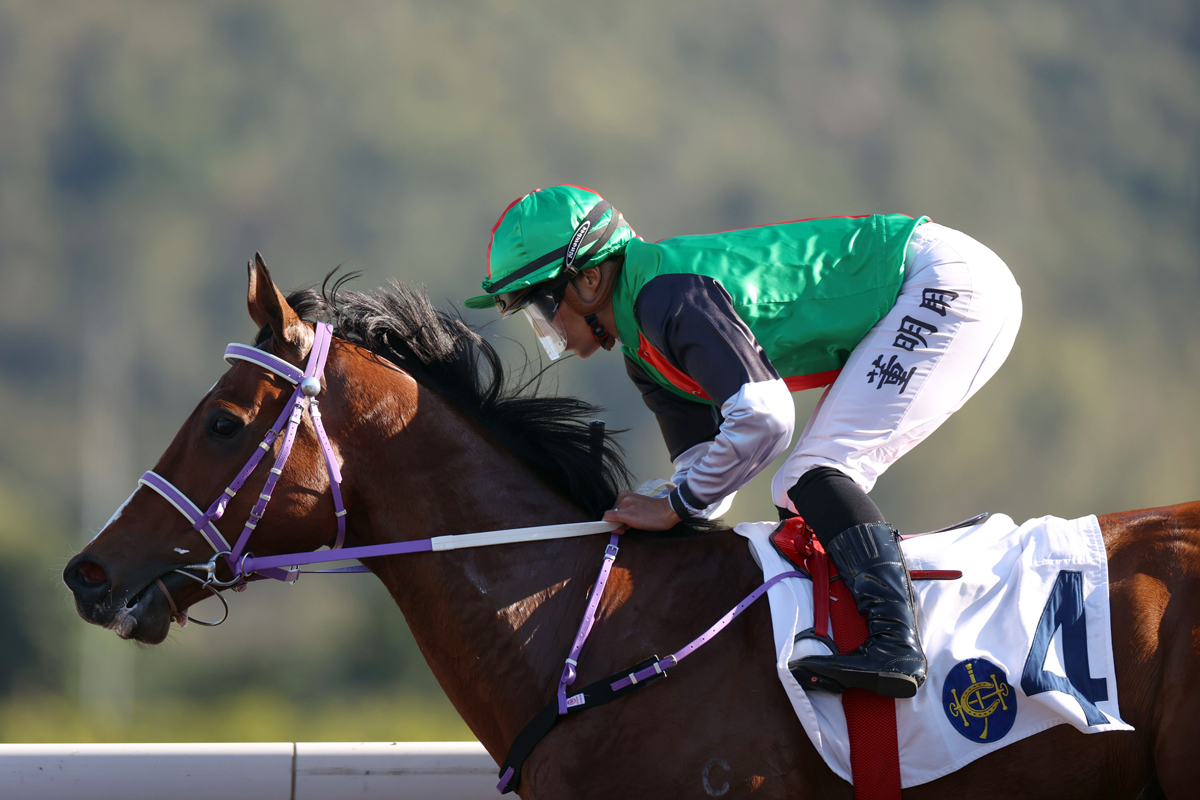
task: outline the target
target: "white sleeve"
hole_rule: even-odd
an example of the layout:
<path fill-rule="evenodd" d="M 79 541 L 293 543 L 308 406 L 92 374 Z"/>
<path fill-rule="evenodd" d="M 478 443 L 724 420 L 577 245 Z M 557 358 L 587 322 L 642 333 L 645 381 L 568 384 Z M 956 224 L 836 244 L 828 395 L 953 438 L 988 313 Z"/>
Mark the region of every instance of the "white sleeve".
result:
<path fill-rule="evenodd" d="M 713 444 L 713 439 L 696 445 L 680 454 L 673 462 L 675 472 L 670 479 L 670 483 L 677 486 L 685 481 L 693 464 L 702 459 Z M 729 511 L 737 491 L 733 491 L 695 513 L 691 516 L 706 519 L 714 519 L 722 516 Z M 655 496 L 669 496 L 669 490 L 665 490 Z"/>
<path fill-rule="evenodd" d="M 675 462 L 677 471 L 672 480 L 680 485 L 669 495 L 674 508 L 682 516 L 695 516 L 749 482 L 789 446 L 794 429 L 795 413 L 791 395 L 782 379 L 744 383 L 739 391 L 721 405 L 723 420 L 716 438 L 685 451 Z"/>

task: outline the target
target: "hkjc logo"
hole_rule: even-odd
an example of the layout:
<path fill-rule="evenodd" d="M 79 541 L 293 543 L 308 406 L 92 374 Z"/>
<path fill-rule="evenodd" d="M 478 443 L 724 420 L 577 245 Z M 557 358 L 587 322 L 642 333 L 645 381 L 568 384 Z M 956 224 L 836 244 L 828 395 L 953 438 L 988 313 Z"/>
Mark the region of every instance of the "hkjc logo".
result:
<path fill-rule="evenodd" d="M 1017 712 L 1016 697 L 1004 670 L 984 659 L 968 659 L 957 664 L 949 672 L 943 685 L 943 706 L 948 719 L 955 730 L 968 739 L 978 743 L 989 743 L 1001 739 L 1008 733 L 1014 723 Z"/>
<path fill-rule="evenodd" d="M 571 239 L 568 245 L 564 261 L 567 268 L 573 267 L 577 256 L 578 250 L 591 227 L 591 222 L 585 219 L 576 230 Z"/>

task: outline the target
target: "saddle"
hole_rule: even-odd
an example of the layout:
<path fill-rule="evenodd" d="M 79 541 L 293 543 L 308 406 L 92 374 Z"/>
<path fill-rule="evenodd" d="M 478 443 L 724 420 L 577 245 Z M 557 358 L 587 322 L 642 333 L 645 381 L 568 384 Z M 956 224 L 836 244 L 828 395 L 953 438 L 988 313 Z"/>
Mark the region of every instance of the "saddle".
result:
<path fill-rule="evenodd" d="M 797 641 L 810 637 L 821 641 L 833 652 L 850 652 L 863 644 L 867 637 L 866 622 L 855 606 L 854 600 L 813 531 L 800 517 L 791 517 L 781 523 L 768 539 L 785 558 L 810 577 L 813 589 L 814 626 L 795 635 Z M 896 722 L 895 701 L 866 690 L 851 688 L 841 694 L 849 737 L 852 780 L 856 800 L 901 800 L 901 781 Z M 951 570 L 914 570 L 909 573 L 913 580 L 954 580 L 962 577 L 962 572 Z M 807 688 L 828 690 L 816 675 L 807 675 Z M 976 518 L 941 530 L 950 530 L 980 521 Z"/>

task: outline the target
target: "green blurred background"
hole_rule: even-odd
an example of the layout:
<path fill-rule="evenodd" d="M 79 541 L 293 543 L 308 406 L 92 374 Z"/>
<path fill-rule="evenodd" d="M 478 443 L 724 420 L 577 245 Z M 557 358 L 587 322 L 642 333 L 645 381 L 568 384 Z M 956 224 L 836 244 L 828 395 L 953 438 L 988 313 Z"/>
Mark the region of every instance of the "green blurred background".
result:
<path fill-rule="evenodd" d="M 966 408 L 880 480 L 875 499 L 902 530 L 928 529 L 985 510 L 1028 516 L 1100 513 L 1200 499 L 1200 328 L 1193 310 L 1200 299 L 1200 7 L 1186 0 L 1001 1 L 989 3 L 836 0 L 572 4 L 542 0 L 391 2 L 54 3 L 0 2 L 0 480 L 0 741 L 349 740 L 470 738 L 431 677 L 398 612 L 374 578 L 309 576 L 293 587 L 259 585 L 233 599 L 232 620 L 219 629 L 177 629 L 162 647 L 140 647 L 82 623 L 57 575 L 66 561 L 100 527 L 222 369 L 221 346 L 253 334 L 244 306 L 245 261 L 259 248 L 283 286 L 311 285 L 338 263 L 363 272 L 362 289 L 393 279 L 422 283 L 445 308 L 477 290 L 489 227 L 508 200 L 536 187 L 569 181 L 601 190 L 647 239 L 819 215 L 892 211 L 927 215 L 985 241 L 1008 262 L 1024 289 L 1025 325 L 1006 367 Z M 607 405 L 639 479 L 670 474 L 654 423 L 614 356 L 556 366 L 559 387 Z M 730 521 L 772 518 L 767 473 L 740 495 Z M 511 361 L 534 343 L 523 323 L 488 328 Z M 805 417 L 815 394 L 796 396 Z"/>

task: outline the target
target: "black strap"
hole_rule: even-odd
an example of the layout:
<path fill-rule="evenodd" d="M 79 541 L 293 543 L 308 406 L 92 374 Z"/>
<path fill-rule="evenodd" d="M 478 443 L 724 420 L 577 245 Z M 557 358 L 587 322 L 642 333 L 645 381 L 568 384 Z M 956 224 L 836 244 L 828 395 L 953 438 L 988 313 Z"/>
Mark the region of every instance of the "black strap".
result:
<path fill-rule="evenodd" d="M 518 789 L 523 764 L 539 742 L 546 736 L 560 718 L 556 698 L 544 707 L 516 737 L 500 769 L 499 776 L 502 780 L 511 768 L 511 778 L 500 788 L 503 795 Z M 665 672 L 656 674 L 616 691 L 612 690 L 612 684 L 657 662 L 657 656 L 653 656 L 629 668 L 621 671 L 585 687 L 569 698 L 568 714 L 602 705 L 667 676 Z"/>
<path fill-rule="evenodd" d="M 590 328 L 592 334 L 596 341 L 607 349 L 611 346 L 608 343 L 610 335 L 604 325 L 600 322 L 595 314 L 589 314 L 584 317 L 584 321 Z"/>
<path fill-rule="evenodd" d="M 606 424 L 604 420 L 597 419 L 588 422 L 589 434 L 589 450 L 591 458 L 599 465 L 603 465 L 604 457 L 604 450 L 606 430 Z"/>
<path fill-rule="evenodd" d="M 573 263 L 576 270 L 588 261 L 608 240 L 619 225 L 613 226 L 620 218 L 620 214 L 614 209 L 609 222 L 602 231 L 592 230 L 605 212 L 612 208 L 611 204 L 603 200 L 597 203 L 576 229 L 577 231 L 587 225 L 588 231 L 578 248 L 593 241 L 599 242 L 584 253 L 579 254 Z M 507 276 L 492 284 L 488 291 L 492 294 L 502 291 L 505 286 L 534 272 L 542 267 L 566 256 L 570 243 L 536 259 Z"/>
<path fill-rule="evenodd" d="M 597 253 L 601 250 L 623 222 L 623 216 L 614 208 L 609 221 L 602 231 L 598 230 L 591 231 L 584 239 L 581 245 L 594 241 L 593 245 L 584 253 L 578 256 L 572 264 L 566 266 L 572 266 L 577 271 L 590 260 Z"/>

